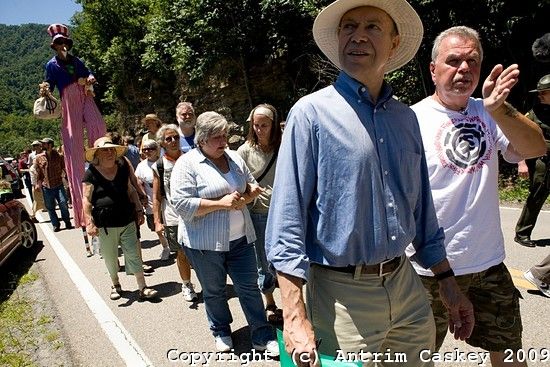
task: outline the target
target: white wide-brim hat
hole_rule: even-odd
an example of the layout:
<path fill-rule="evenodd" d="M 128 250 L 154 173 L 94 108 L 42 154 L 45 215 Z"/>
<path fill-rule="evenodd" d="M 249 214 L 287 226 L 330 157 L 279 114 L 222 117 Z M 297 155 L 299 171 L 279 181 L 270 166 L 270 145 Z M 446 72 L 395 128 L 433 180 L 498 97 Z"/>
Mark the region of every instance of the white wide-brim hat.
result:
<path fill-rule="evenodd" d="M 394 54 L 386 65 L 385 72 L 387 73 L 397 69 L 409 62 L 417 52 L 422 40 L 423 34 L 423 26 L 419 16 L 409 3 L 404 0 L 337 0 L 329 5 L 320 12 L 316 18 L 313 27 L 313 34 L 315 42 L 328 59 L 340 69 L 338 38 L 338 29 L 342 16 L 348 11 L 358 7 L 366 6 L 370 6 L 378 8 L 386 12 L 393 20 L 397 27 L 400 38 L 400 42 Z"/>
<path fill-rule="evenodd" d="M 101 137 L 94 142 L 94 147 L 86 149 L 85 155 L 85 159 L 89 162 L 93 161 L 94 157 L 96 151 L 100 149 L 106 149 L 113 148 L 116 150 L 116 154 L 117 158 L 122 157 L 126 152 L 128 147 L 117 145 L 112 143 L 111 139 L 108 137 Z"/>

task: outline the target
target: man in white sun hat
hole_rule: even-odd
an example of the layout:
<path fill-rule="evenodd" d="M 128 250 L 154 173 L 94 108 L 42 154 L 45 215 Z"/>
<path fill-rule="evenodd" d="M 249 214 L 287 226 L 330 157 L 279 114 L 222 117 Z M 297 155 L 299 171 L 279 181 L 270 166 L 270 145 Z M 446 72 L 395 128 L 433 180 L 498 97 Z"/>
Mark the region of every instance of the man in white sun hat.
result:
<path fill-rule="evenodd" d="M 412 243 L 417 252 L 417 261 L 440 277 L 440 289 L 451 317 L 450 327 L 456 338 L 465 339 L 470 335 L 474 322 L 472 305 L 458 289 L 443 247 L 444 232 L 438 225 L 432 200 L 420 133 L 413 111 L 393 98 L 392 88 L 384 81 L 384 74 L 402 66 L 414 56 L 422 40 L 423 28 L 418 15 L 405 0 L 337 0 L 318 14 L 313 27 L 314 38 L 320 49 L 341 71 L 334 84 L 299 100 L 290 111 L 280 149 L 266 236 L 267 257 L 277 271 L 282 298 L 286 349 L 296 358 L 317 366 L 316 340 L 323 339 L 318 352 L 338 357 L 343 352 L 363 352 L 361 361 L 374 366 L 374 353 L 390 353 L 380 361 L 390 361 L 393 353 L 405 353 L 408 366 L 433 365 L 422 351 L 434 348 L 435 326 L 429 303 L 421 282 L 404 253 L 407 245 Z M 302 286 L 307 281 L 307 312 L 304 305 Z"/>

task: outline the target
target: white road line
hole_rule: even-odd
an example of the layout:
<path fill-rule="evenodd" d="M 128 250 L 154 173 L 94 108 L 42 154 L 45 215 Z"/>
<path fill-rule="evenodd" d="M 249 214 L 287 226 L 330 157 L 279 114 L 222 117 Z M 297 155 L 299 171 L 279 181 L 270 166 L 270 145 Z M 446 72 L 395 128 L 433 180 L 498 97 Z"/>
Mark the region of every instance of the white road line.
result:
<path fill-rule="evenodd" d="M 84 300 L 101 327 L 127 366 L 137 366 L 142 367 L 149 366 L 154 366 L 117 317 L 113 313 L 60 242 L 51 229 L 49 224 L 41 223 L 39 225 L 45 236 L 51 246 Z M 45 220 L 39 212 L 40 220 Z M 30 201 L 29 195 L 27 195 L 27 202 Z"/>
<path fill-rule="evenodd" d="M 517 211 L 521 211 L 523 207 L 515 208 L 517 207 L 510 207 L 500 206 L 500 209 L 511 210 Z M 540 213 L 550 213 L 550 211 L 548 210 L 541 210 Z"/>

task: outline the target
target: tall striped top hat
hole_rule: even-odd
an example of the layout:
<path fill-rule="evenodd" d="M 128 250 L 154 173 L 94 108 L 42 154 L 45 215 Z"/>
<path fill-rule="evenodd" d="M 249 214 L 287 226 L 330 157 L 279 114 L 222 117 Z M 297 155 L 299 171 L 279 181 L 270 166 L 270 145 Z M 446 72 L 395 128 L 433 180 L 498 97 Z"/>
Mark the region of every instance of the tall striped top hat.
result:
<path fill-rule="evenodd" d="M 62 38 L 67 41 L 68 50 L 72 48 L 73 42 L 71 38 L 69 36 L 69 30 L 67 26 L 63 24 L 61 24 L 55 23 L 57 24 L 52 24 L 48 27 L 47 31 L 50 36 L 52 37 L 52 41 L 51 45 L 52 49 L 54 44 L 56 40 Z"/>

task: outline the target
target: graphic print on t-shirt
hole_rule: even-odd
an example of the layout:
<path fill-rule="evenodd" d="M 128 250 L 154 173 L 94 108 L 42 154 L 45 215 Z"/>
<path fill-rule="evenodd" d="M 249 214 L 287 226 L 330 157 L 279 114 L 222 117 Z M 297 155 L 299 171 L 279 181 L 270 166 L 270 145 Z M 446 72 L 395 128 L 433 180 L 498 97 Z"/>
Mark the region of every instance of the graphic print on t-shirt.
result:
<path fill-rule="evenodd" d="M 442 166 L 451 169 L 455 174 L 459 174 L 473 173 L 479 171 L 490 158 L 492 153 L 495 142 L 493 141 L 486 125 L 478 116 L 465 116 L 458 118 L 453 118 L 442 124 L 435 137 L 435 145 L 436 151 Z"/>

